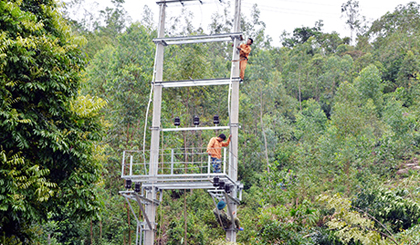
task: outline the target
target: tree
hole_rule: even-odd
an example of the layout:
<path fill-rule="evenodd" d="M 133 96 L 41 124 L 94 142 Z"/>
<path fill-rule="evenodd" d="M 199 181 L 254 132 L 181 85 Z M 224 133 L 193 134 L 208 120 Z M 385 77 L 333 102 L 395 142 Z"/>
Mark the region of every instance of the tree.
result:
<path fill-rule="evenodd" d="M 349 27 L 351 32 L 350 37 L 350 41 L 353 42 L 353 35 L 354 31 L 360 28 L 361 28 L 361 24 L 359 6 L 359 2 L 357 1 L 349 0 L 345 3 L 343 3 L 341 7 L 342 17 L 347 17 L 346 23 Z"/>
<path fill-rule="evenodd" d="M 71 30 L 59 13 L 55 2 L 51 0 L 39 1 L 1 1 L 0 2 L 0 24 L 2 31 L 0 35 L 0 108 L 0 148 L 1 155 L 0 180 L 0 233 L 5 235 L 13 243 L 29 243 L 34 238 L 31 226 L 37 222 L 42 223 L 50 212 L 60 214 L 64 206 L 68 211 L 68 215 L 74 219 L 90 218 L 99 208 L 98 201 L 92 187 L 100 178 L 101 166 L 94 158 L 95 144 L 101 137 L 101 127 L 98 111 L 105 105 L 104 101 L 89 97 L 77 97 L 81 81 L 80 72 L 86 63 L 84 56 L 80 49 L 84 39 L 72 35 Z"/>
<path fill-rule="evenodd" d="M 397 75 L 397 85 L 402 87 L 409 88 L 415 79 L 416 77 L 416 73 L 420 71 L 420 60 L 418 59 L 418 55 L 415 55 L 410 49 L 405 56 Z"/>
<path fill-rule="evenodd" d="M 319 38 L 322 34 L 323 20 L 318 20 L 320 21 L 315 22 L 315 26 L 311 28 L 312 27 L 304 27 L 296 28 L 294 29 L 292 37 L 288 38 L 287 39 L 287 34 L 283 34 L 283 40 L 282 45 L 286 47 L 290 47 L 291 48 L 298 44 L 303 44 L 311 37 Z"/>
<path fill-rule="evenodd" d="M 318 197 L 318 201 L 321 203 L 325 203 L 328 209 L 333 209 L 334 213 L 331 218 L 331 220 L 327 222 L 328 227 L 331 229 L 337 230 L 337 234 L 341 241 L 348 243 L 353 240 L 367 245 L 374 244 L 391 244 L 392 237 L 385 236 L 390 239 L 383 239 L 381 236 L 382 233 L 375 229 L 374 228 L 374 222 L 370 218 L 355 211 L 351 210 L 351 201 L 336 194 L 332 197 L 324 194 Z"/>
<path fill-rule="evenodd" d="M 380 107 L 381 105 L 381 98 L 383 86 L 382 87 L 380 73 L 375 65 L 371 64 L 360 72 L 360 76 L 355 79 L 355 85 L 359 93 L 361 101 L 366 101 L 371 98 L 375 104 L 375 106 Z"/>
<path fill-rule="evenodd" d="M 373 40 L 372 44 L 375 50 L 373 53 L 376 60 L 383 64 L 384 71 L 382 75 L 382 80 L 391 82 L 385 90 L 387 92 L 391 92 L 400 86 L 407 86 L 413 71 L 418 68 L 418 62 L 416 57 L 420 48 L 419 28 L 420 22 L 420 4 L 412 2 L 404 6 L 402 5 L 397 6 L 395 10 L 386 14 L 377 20 L 373 22 L 371 27 L 366 35 L 369 39 Z"/>

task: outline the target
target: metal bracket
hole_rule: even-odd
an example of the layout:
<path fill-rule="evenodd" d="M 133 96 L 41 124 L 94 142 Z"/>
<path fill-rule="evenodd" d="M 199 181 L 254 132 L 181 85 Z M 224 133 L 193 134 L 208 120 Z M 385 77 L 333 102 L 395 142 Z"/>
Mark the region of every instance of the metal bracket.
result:
<path fill-rule="evenodd" d="M 236 229 L 236 225 L 234 221 L 235 221 L 234 218 L 233 214 L 230 208 L 229 202 L 227 202 L 227 206 L 226 204 L 228 211 L 228 212 L 231 218 L 232 226 L 235 230 Z M 226 198 L 227 201 L 229 196 L 230 197 L 226 192 L 225 192 L 224 194 Z"/>
<path fill-rule="evenodd" d="M 144 197 L 133 191 L 121 191 L 118 193 L 124 196 L 124 197 L 129 198 L 134 200 L 133 197 L 133 195 L 135 199 L 139 198 L 140 199 L 144 202 L 141 203 L 148 204 L 153 204 L 159 206 L 160 204 L 158 200 L 154 199 L 152 200 Z"/>
<path fill-rule="evenodd" d="M 164 46 L 168 46 L 168 44 L 163 40 L 158 40 L 157 39 L 156 44 L 160 44 Z"/>
<path fill-rule="evenodd" d="M 138 203 L 142 213 L 143 213 L 146 220 L 148 227 L 149 225 L 150 230 L 153 230 L 153 228 L 145 211 L 140 200 L 140 199 L 138 195 L 134 196 L 136 197 L 137 203 Z"/>
<path fill-rule="evenodd" d="M 240 200 L 227 194 L 225 191 L 224 194 L 226 198 L 227 201 L 229 199 L 234 202 L 238 205 L 240 204 Z"/>
<path fill-rule="evenodd" d="M 238 34 L 236 35 L 232 35 L 230 36 L 233 42 L 235 39 L 243 40 L 242 35 L 243 34 Z"/>

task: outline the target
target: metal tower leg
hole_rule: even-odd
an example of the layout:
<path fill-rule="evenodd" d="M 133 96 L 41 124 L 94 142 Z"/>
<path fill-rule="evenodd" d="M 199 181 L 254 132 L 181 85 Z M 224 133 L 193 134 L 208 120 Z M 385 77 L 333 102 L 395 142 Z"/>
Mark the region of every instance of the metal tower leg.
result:
<path fill-rule="evenodd" d="M 238 146 L 238 138 L 239 116 L 239 82 L 235 81 L 232 84 L 232 91 L 231 110 L 230 114 L 231 118 L 231 132 L 232 136 L 231 147 L 232 156 L 230 160 L 229 175 L 233 181 L 237 181 L 237 175 L 238 167 L 237 169 Z M 236 49 L 239 44 L 239 40 L 236 38 L 234 42 L 232 64 L 233 67 L 231 77 L 239 77 L 239 54 Z M 239 32 L 241 28 L 240 26 L 241 6 L 241 0 L 235 0 L 234 32 Z M 235 228 L 233 224 L 230 228 L 226 233 L 226 239 L 231 242 L 236 242 L 236 229 L 231 228 Z M 230 208 L 230 212 L 234 212 L 233 216 L 236 217 L 237 203 L 227 200 Z M 236 187 L 233 191 L 232 195 L 236 198 Z"/>
<path fill-rule="evenodd" d="M 156 199 L 156 189 L 154 185 L 156 182 L 156 178 L 158 171 L 159 142 L 161 110 L 162 90 L 162 86 L 153 84 L 151 85 L 154 86 L 153 113 L 152 125 L 150 159 L 150 167 L 149 174 L 152 186 L 151 190 L 147 191 L 146 198 L 152 200 Z M 151 203 L 146 206 L 146 214 L 152 226 L 152 229 L 148 228 L 145 232 L 145 245 L 153 245 L 155 236 L 155 223 L 156 209 L 157 205 L 155 203 Z M 157 44 L 156 67 L 156 82 L 162 82 L 163 72 L 164 46 L 161 44 Z M 160 7 L 158 34 L 158 38 L 163 38 L 165 29 L 165 14 L 166 4 L 161 2 Z"/>

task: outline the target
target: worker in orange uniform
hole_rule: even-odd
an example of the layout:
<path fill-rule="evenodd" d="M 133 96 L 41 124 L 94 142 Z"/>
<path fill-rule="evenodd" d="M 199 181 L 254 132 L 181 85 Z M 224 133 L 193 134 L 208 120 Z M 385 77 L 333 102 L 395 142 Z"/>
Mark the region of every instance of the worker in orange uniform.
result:
<path fill-rule="evenodd" d="M 215 137 L 211 138 L 209 143 L 207 147 L 207 153 L 211 156 L 211 160 L 213 167 L 213 173 L 220 173 L 221 171 L 221 159 L 222 157 L 221 153 L 221 149 L 222 147 L 226 147 L 229 145 L 231 138 L 231 134 L 228 139 L 226 143 L 222 141 L 226 140 L 226 136 L 223 134 L 221 134 L 217 137 Z"/>
<path fill-rule="evenodd" d="M 243 81 L 248 58 L 248 57 L 252 49 L 251 48 L 252 42 L 253 44 L 253 40 L 252 38 L 248 38 L 247 42 L 248 43 L 239 45 L 237 48 L 240 52 L 240 76 Z"/>

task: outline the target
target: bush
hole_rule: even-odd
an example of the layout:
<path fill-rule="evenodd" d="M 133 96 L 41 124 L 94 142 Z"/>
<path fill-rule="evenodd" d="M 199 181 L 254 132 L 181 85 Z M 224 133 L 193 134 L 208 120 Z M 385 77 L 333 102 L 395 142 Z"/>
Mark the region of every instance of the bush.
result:
<path fill-rule="evenodd" d="M 415 225 L 420 223 L 420 205 L 406 197 L 407 192 L 405 189 L 391 190 L 381 188 L 369 190 L 363 189 L 357 194 L 356 198 L 352 200 L 352 205 L 358 212 L 366 212 L 377 219 L 380 222 L 385 225 L 391 230 L 397 233 L 403 230 L 405 230 Z M 385 233 L 388 233 L 381 225 L 376 222 L 375 227 Z"/>

